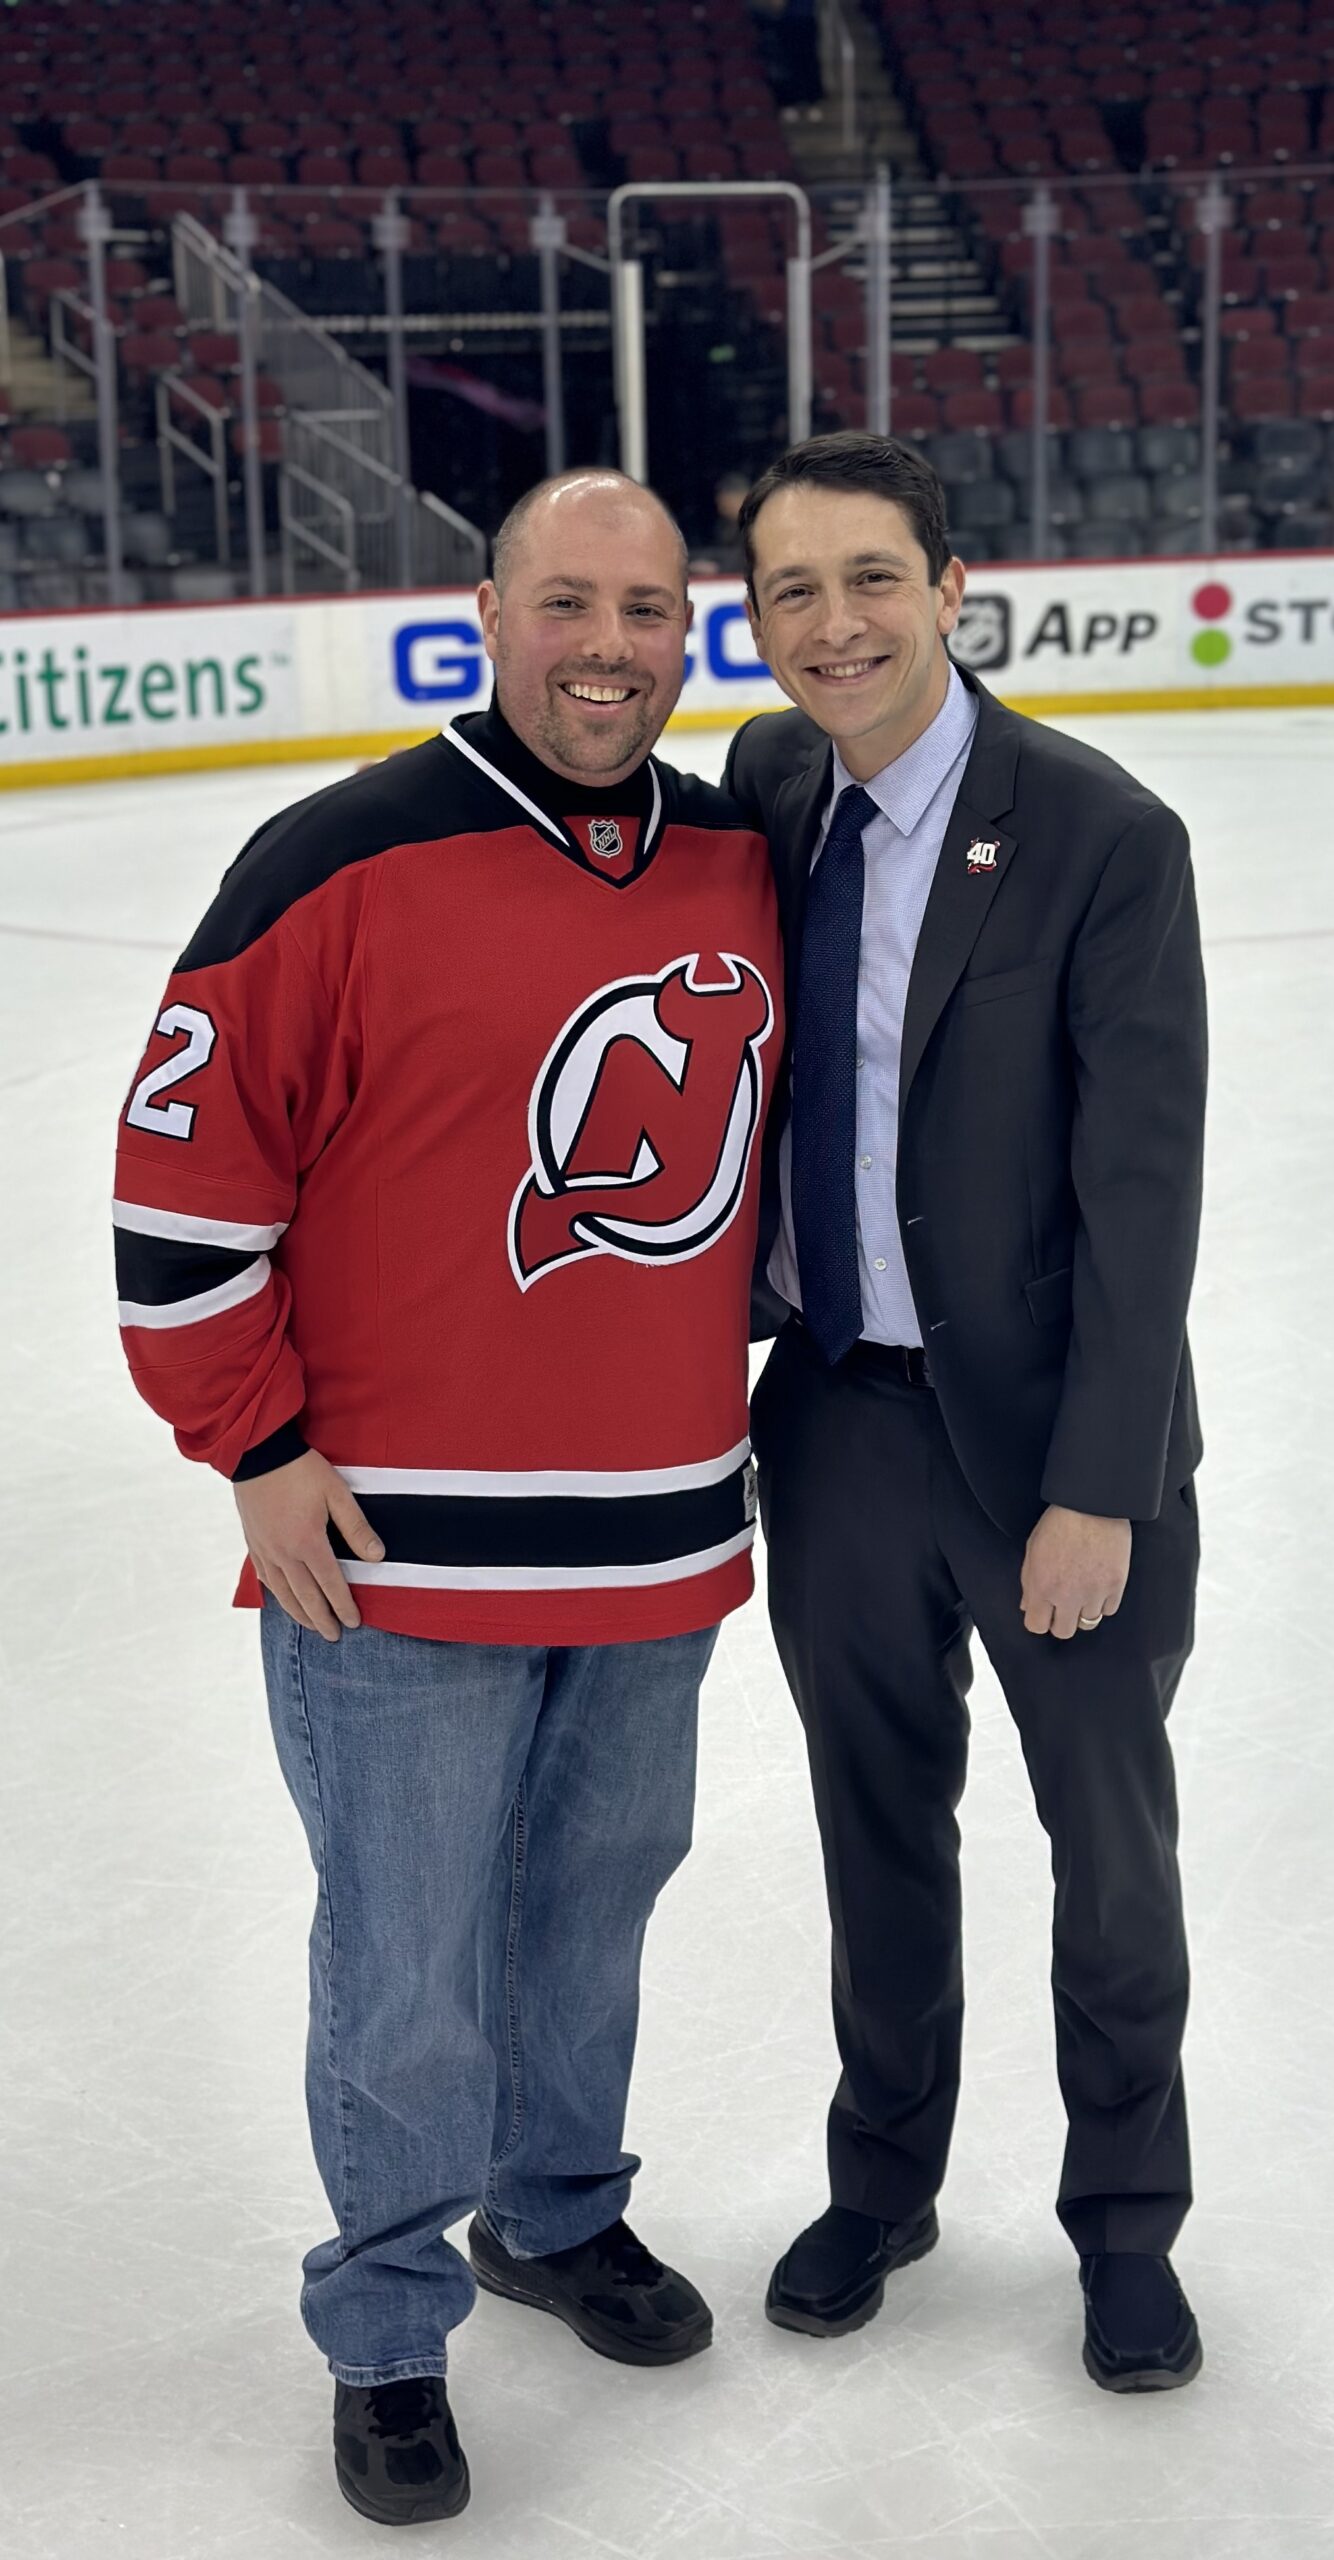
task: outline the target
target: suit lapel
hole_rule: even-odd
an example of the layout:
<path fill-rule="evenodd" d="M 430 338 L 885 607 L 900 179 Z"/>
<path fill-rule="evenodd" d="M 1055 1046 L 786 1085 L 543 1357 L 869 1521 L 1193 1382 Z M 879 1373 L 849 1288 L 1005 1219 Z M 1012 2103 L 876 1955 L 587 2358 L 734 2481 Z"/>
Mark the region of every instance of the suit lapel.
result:
<path fill-rule="evenodd" d="M 964 798 L 961 790 L 945 834 L 926 910 L 909 983 L 904 1019 L 900 1072 L 900 1125 L 906 1096 L 939 1016 L 966 966 L 980 929 L 1015 849 L 1015 840 L 1001 831 L 991 817 Z M 967 852 L 974 840 L 994 850 L 994 868 L 970 871 Z"/>
<path fill-rule="evenodd" d="M 979 704 L 974 740 L 933 878 L 907 994 L 900 1069 L 900 1122 L 910 1087 L 938 1019 L 968 961 L 982 925 L 1016 849 L 1016 839 L 998 823 L 1013 807 L 1021 725 L 967 669 L 958 671 Z M 831 785 L 832 747 L 828 739 L 817 736 L 776 791 L 768 826 L 785 943 L 789 1028 L 794 1021 L 798 957 L 811 863 Z M 974 840 L 996 847 L 994 863 L 969 871 L 968 851 Z"/>
<path fill-rule="evenodd" d="M 912 1082 L 939 1017 L 967 964 L 980 931 L 1015 852 L 1017 840 L 996 822 L 1012 808 L 1018 745 L 1017 724 L 973 678 L 964 677 L 979 699 L 979 716 L 973 744 L 937 862 L 908 986 L 900 1066 L 900 1126 Z M 979 865 L 970 869 L 969 852 L 975 841 L 984 851 Z"/>
<path fill-rule="evenodd" d="M 832 746 L 826 738 L 817 738 L 804 762 L 781 784 L 776 794 L 770 828 L 787 962 L 788 1020 L 792 1021 L 798 955 L 812 860 L 828 795 L 832 768 Z"/>

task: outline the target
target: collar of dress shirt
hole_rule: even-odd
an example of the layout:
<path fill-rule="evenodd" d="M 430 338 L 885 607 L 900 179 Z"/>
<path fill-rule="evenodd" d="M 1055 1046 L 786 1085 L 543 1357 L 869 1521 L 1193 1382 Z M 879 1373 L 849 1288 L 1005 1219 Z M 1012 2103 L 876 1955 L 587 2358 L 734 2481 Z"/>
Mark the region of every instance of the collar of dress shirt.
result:
<path fill-rule="evenodd" d="M 896 759 L 890 762 L 864 785 L 882 813 L 904 837 L 913 832 L 964 749 L 971 744 L 978 706 L 951 662 L 945 700 L 931 725 Z M 844 789 L 854 781 L 834 746 L 832 809 Z"/>

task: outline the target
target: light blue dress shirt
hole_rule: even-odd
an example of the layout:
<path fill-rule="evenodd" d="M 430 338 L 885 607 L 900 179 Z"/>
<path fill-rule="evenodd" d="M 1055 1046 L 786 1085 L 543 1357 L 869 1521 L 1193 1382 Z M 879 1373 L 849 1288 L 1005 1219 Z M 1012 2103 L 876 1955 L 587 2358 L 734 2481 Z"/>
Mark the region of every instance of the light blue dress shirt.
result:
<path fill-rule="evenodd" d="M 865 882 L 858 979 L 856 1132 L 859 1271 L 864 1340 L 920 1346 L 921 1333 L 908 1281 L 895 1200 L 901 1043 L 909 979 L 934 873 L 973 739 L 978 706 L 952 665 L 945 700 L 934 721 L 908 749 L 864 785 L 879 812 L 864 829 Z M 780 1144 L 781 1223 L 767 1271 L 772 1285 L 796 1310 L 801 1304 L 791 1207 L 791 1124 Z M 838 796 L 853 780 L 835 747 L 832 787 L 811 869 L 819 859 Z"/>

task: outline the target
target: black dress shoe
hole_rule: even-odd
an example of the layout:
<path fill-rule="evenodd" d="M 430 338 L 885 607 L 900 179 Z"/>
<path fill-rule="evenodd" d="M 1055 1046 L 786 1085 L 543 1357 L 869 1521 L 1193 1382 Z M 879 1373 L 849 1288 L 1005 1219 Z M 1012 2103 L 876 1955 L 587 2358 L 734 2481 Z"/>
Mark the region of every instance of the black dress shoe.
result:
<path fill-rule="evenodd" d="M 1080 2271 L 1085 2300 L 1084 2367 L 1101 2388 L 1120 2393 L 1159 2391 L 1180 2387 L 1192 2381 L 1201 2368 L 1203 2353 L 1196 2320 L 1166 2256 L 1103 2253 L 1081 2258 Z"/>
<path fill-rule="evenodd" d="M 406 2525 L 456 2517 L 469 2502 L 470 2478 L 441 2377 L 419 2376 L 366 2388 L 336 2383 L 334 2413 L 335 2471 L 343 2497 L 364 2517 L 388 2525 Z"/>
<path fill-rule="evenodd" d="M 479 2214 L 469 2228 L 469 2250 L 474 2273 L 484 2290 L 560 2317 L 589 2348 L 616 2361 L 641 2366 L 671 2365 L 707 2348 L 712 2338 L 712 2314 L 702 2297 L 684 2276 L 664 2266 L 639 2242 L 622 2218 L 584 2244 L 536 2258 L 511 2257 Z"/>
<path fill-rule="evenodd" d="M 886 2275 L 925 2256 L 936 2244 L 940 2233 L 934 2204 L 913 2219 L 893 2224 L 833 2205 L 798 2237 L 774 2269 L 765 2303 L 766 2316 L 777 2326 L 820 2337 L 842 2335 L 868 2323 L 881 2306 Z"/>

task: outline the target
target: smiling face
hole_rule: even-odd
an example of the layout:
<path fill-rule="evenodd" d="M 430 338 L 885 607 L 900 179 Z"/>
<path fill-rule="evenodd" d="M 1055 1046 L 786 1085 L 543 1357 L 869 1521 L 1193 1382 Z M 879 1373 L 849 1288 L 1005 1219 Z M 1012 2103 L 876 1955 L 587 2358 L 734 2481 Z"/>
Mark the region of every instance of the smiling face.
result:
<path fill-rule="evenodd" d="M 904 751 L 936 716 L 949 683 L 944 641 L 958 619 L 964 584 L 963 564 L 951 558 L 939 583 L 933 583 L 926 555 L 903 508 L 872 491 L 795 480 L 766 498 L 754 521 L 754 602 L 749 609 L 756 644 L 787 696 L 835 740 L 851 775 L 867 781 Z"/>
<path fill-rule="evenodd" d="M 680 541 L 672 521 L 650 493 L 612 475 L 591 473 L 541 490 L 507 545 L 500 587 L 488 580 L 478 593 L 484 641 L 496 668 L 498 698 L 506 719 L 530 749 L 563 778 L 608 787 L 627 777 L 651 750 L 680 696 L 689 618 Z"/>

